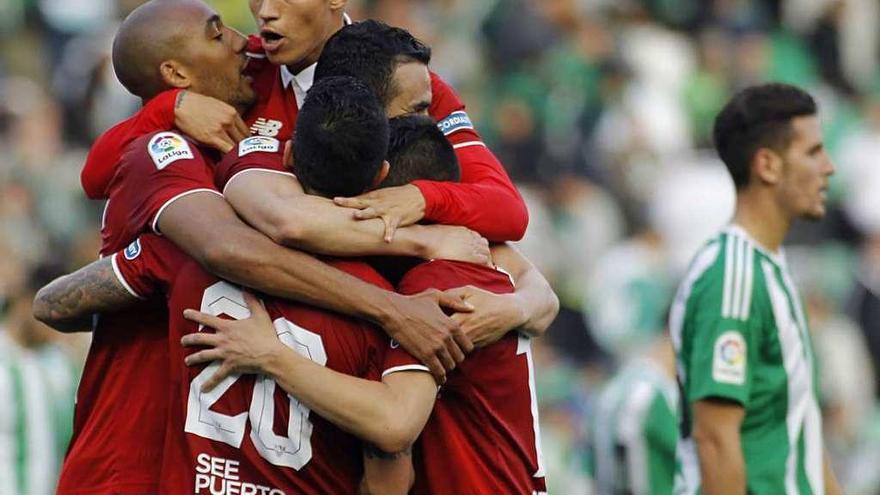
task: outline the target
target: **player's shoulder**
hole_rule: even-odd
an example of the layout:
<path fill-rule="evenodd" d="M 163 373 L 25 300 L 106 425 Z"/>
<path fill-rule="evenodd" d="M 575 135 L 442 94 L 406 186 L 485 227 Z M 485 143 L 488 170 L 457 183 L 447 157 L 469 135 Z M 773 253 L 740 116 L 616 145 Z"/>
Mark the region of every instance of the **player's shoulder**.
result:
<path fill-rule="evenodd" d="M 756 287 L 762 278 L 759 267 L 759 262 L 764 256 L 762 251 L 750 237 L 741 228 L 731 225 L 722 230 L 700 250 L 689 268 L 688 277 L 693 280 L 693 297 L 714 299 L 720 306 L 720 317 L 747 320 L 756 292 Z"/>
<path fill-rule="evenodd" d="M 335 268 L 348 274 L 360 279 L 365 282 L 379 287 L 386 290 L 393 290 L 393 286 L 375 269 L 369 264 L 363 260 L 355 259 L 331 258 L 324 260 L 329 264 Z"/>
<path fill-rule="evenodd" d="M 139 137 L 131 142 L 127 147 L 123 155 L 124 161 L 138 163 L 149 163 L 161 170 L 174 163 L 181 160 L 193 160 L 201 157 L 201 153 L 196 143 L 178 131 L 157 131 Z"/>
<path fill-rule="evenodd" d="M 514 290 L 513 280 L 508 273 L 500 269 L 465 262 L 449 260 L 430 260 L 414 267 L 408 271 L 400 281 L 399 286 L 402 292 L 412 293 L 431 288 L 443 290 L 471 285 L 496 293 L 508 293 Z"/>

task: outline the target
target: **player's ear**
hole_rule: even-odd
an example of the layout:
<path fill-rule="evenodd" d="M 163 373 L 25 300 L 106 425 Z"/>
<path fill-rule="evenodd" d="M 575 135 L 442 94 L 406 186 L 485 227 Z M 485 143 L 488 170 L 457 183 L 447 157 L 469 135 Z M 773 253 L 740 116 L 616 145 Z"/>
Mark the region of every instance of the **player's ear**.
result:
<path fill-rule="evenodd" d="M 189 88 L 192 84 L 192 78 L 187 67 L 173 59 L 164 61 L 160 64 L 159 71 L 163 82 L 167 85 L 173 88 Z"/>
<path fill-rule="evenodd" d="M 388 174 L 390 170 L 390 163 L 386 160 L 384 160 L 381 165 L 376 175 L 373 180 L 370 189 L 375 189 L 384 181 Z"/>
<path fill-rule="evenodd" d="M 770 148 L 762 147 L 757 150 L 754 155 L 751 164 L 751 172 L 754 177 L 764 183 L 774 185 L 778 183 L 782 177 L 784 165 L 783 161 L 780 155 Z"/>

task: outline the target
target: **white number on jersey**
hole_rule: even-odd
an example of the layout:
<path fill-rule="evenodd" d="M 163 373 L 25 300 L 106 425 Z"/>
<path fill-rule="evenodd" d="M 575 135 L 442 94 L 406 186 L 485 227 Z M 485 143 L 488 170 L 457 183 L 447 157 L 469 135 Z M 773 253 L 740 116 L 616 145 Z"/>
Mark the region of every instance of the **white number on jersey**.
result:
<path fill-rule="evenodd" d="M 273 465 L 290 467 L 299 470 L 308 463 L 312 456 L 311 442 L 312 425 L 308 418 L 310 410 L 289 394 L 289 417 L 286 437 L 273 432 L 275 407 L 274 394 L 277 383 L 264 376 L 257 376 L 249 410 L 233 415 L 221 414 L 210 409 L 239 378 L 238 374 L 229 376 L 210 392 L 202 394 L 201 387 L 220 366 L 213 362 L 194 378 L 190 385 L 188 397 L 185 431 L 206 438 L 240 448 L 248 418 L 251 423 L 251 440 L 261 456 Z M 224 314 L 236 319 L 244 319 L 250 316 L 241 290 L 225 282 L 219 282 L 204 290 L 200 311 L 216 316 Z M 296 325 L 282 317 L 273 322 L 279 338 L 284 344 L 318 364 L 326 365 L 327 356 L 320 336 Z"/>

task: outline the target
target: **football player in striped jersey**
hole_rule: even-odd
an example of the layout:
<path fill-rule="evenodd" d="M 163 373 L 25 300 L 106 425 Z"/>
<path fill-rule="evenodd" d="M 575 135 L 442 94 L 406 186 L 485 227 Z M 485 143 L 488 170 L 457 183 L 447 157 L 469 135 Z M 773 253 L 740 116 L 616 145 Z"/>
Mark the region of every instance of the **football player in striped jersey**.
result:
<path fill-rule="evenodd" d="M 816 363 L 801 299 L 792 281 L 782 245 L 794 221 L 801 219 L 819 220 L 824 216 L 828 181 L 835 169 L 824 148 L 815 102 L 811 96 L 799 88 L 778 83 L 749 87 L 733 97 L 716 118 L 714 132 L 716 149 L 736 185 L 736 210 L 732 223 L 699 250 L 678 290 L 670 315 L 670 327 L 677 358 L 678 378 L 682 389 L 683 421 L 677 452 L 679 463 L 675 493 L 731 494 L 735 493 L 834 494 L 841 493 L 825 454 L 816 379 Z"/>

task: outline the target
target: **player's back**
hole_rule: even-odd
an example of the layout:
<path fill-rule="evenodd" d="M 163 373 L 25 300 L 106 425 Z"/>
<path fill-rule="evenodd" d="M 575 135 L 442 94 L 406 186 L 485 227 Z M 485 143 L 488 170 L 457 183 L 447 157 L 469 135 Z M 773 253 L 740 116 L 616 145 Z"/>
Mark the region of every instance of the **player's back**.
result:
<path fill-rule="evenodd" d="M 78 390 L 73 434 L 59 481 L 58 493 L 66 495 L 82 494 L 155 493 L 159 479 L 167 405 L 168 364 L 167 359 L 167 311 L 164 301 L 160 298 L 145 301 L 128 310 L 101 315 L 94 329 L 92 342 Z M 194 189 L 198 180 L 210 180 L 210 170 L 195 150 L 195 145 L 175 132 L 161 132 L 139 138 L 128 146 L 110 186 L 110 194 L 102 220 L 102 255 L 113 255 L 153 226 L 153 218 L 178 195 Z M 174 187 L 159 187 L 158 180 L 154 185 L 149 181 L 160 174 L 177 176 Z M 139 245 L 134 243 L 124 256 L 137 256 Z M 199 177 L 194 181 L 183 177 Z"/>
<path fill-rule="evenodd" d="M 420 438 L 414 458 L 416 465 L 415 494 L 445 493 L 468 494 L 531 494 L 545 491 L 540 451 L 537 409 L 534 393 L 534 377 L 529 339 L 512 332 L 495 343 L 472 352 L 458 368 L 449 374 L 447 382 L 442 386 L 433 412 Z M 471 285 L 496 293 L 510 293 L 514 290 L 509 276 L 503 272 L 467 263 L 435 260 L 418 266 L 405 275 L 398 288 L 401 293 L 412 294 L 430 288 L 443 290 Z"/>
<path fill-rule="evenodd" d="M 360 441 L 331 424 L 285 393 L 269 378 L 253 375 L 230 376 L 209 393 L 201 393 L 199 387 L 218 368 L 217 364 L 189 369 L 184 363 L 185 356 L 196 351 L 184 349 L 179 343 L 182 336 L 199 330 L 197 325 L 182 318 L 183 310 L 189 308 L 237 319 L 246 318 L 249 314 L 240 288 L 209 275 L 193 262 L 188 262 L 178 271 L 169 293 L 170 328 L 169 343 L 173 394 L 167 431 L 161 493 L 170 495 L 222 493 L 327 494 L 355 493 L 362 474 Z M 342 373 L 376 380 L 380 380 L 382 370 L 375 365 L 375 356 L 383 351 L 387 339 L 374 327 L 364 322 L 289 301 L 266 299 L 265 303 L 279 337 L 284 343 L 315 362 Z M 344 271 L 386 288 L 391 287 L 365 263 L 339 261 L 330 263 Z"/>

